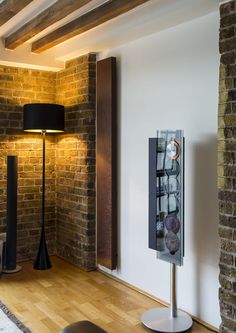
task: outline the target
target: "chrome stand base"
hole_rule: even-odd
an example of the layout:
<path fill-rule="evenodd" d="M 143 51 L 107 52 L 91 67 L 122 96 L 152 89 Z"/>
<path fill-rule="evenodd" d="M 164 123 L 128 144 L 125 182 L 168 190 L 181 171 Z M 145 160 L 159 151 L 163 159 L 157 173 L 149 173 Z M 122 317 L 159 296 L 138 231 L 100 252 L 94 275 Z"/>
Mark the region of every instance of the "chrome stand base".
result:
<path fill-rule="evenodd" d="M 149 310 L 144 313 L 141 318 L 142 323 L 147 327 L 152 330 L 163 333 L 176 333 L 185 332 L 189 330 L 192 326 L 193 323 L 191 317 L 183 311 L 177 310 L 177 316 L 175 317 L 171 317 L 171 312 L 170 308 L 155 308 L 150 310 Z"/>

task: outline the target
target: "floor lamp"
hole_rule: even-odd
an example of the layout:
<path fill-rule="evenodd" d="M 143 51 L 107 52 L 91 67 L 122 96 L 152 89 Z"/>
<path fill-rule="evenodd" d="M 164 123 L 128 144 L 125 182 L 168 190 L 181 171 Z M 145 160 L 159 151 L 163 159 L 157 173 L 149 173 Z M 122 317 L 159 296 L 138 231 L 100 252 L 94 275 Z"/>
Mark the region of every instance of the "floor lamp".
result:
<path fill-rule="evenodd" d="M 42 216 L 41 231 L 40 242 L 37 257 L 34 263 L 34 269 L 43 270 L 51 268 L 51 263 L 49 258 L 46 244 L 45 233 L 45 137 L 46 133 L 57 133 L 64 132 L 64 106 L 56 104 L 36 103 L 32 104 L 28 104 L 24 105 L 24 131 L 27 132 L 37 133 L 41 133 L 43 140 L 43 154 L 42 177 Z"/>

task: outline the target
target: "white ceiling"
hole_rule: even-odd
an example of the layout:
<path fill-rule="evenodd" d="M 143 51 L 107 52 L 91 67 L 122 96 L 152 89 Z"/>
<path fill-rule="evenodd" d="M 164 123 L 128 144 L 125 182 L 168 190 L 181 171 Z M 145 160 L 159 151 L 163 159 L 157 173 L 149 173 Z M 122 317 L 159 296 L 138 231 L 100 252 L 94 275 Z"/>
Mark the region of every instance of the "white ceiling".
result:
<path fill-rule="evenodd" d="M 145 36 L 171 27 L 218 10 L 219 2 L 223 2 L 226 0 L 151 0 L 129 12 L 65 42 L 51 49 L 40 54 L 33 54 L 30 52 L 31 46 L 31 42 L 46 34 L 106 1 L 104 0 L 92 0 L 92 2 L 68 16 L 64 19 L 46 29 L 26 43 L 14 50 L 5 50 L 3 42 L 3 38 L 9 35 L 57 0 L 34 0 L 19 13 L 0 28 L 0 64 L 13 65 L 54 70 L 58 70 L 64 67 L 64 61 L 68 60 L 89 52 L 98 52 L 106 50 Z"/>

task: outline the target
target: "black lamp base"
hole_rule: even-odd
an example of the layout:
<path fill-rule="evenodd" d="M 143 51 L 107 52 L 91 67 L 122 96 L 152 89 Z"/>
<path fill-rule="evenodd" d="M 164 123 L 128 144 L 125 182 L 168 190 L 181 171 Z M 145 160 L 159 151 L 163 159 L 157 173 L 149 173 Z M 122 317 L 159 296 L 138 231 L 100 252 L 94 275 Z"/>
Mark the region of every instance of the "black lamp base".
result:
<path fill-rule="evenodd" d="M 33 268 L 37 270 L 46 270 L 51 268 L 52 266 L 49 257 L 47 249 L 45 235 L 44 228 L 42 228 L 40 242 L 39 248 L 36 260 L 35 260 Z"/>

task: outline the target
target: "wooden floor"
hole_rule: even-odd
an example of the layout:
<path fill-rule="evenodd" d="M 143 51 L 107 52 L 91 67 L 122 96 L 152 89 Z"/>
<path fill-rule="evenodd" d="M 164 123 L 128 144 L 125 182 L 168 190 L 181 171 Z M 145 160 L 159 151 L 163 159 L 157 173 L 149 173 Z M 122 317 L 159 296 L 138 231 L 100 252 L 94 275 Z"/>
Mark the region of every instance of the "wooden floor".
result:
<path fill-rule="evenodd" d="M 27 326 L 32 330 L 32 333 L 57 333 L 64 327 L 73 322 L 81 320 L 89 320 L 99 325 L 110 333 L 131 333 L 152 332 L 142 326 L 140 322 L 140 316 L 144 311 L 153 307 L 161 306 L 158 303 L 120 283 L 111 279 L 97 271 L 86 273 L 58 258 L 52 258 L 53 268 L 46 271 L 36 271 L 32 269 L 32 263 L 23 263 L 23 270 L 17 274 L 11 275 L 2 275 L 0 278 L 0 300 Z M 212 332 L 195 322 L 192 333 L 207 333 Z"/>

